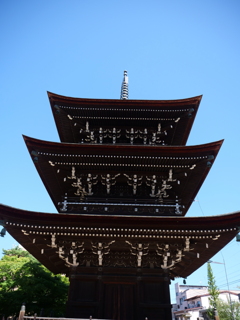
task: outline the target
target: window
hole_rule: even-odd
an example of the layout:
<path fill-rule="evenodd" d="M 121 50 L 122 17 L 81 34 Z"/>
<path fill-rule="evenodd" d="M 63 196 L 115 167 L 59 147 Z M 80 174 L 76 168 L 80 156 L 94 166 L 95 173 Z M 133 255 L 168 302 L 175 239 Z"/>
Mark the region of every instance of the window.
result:
<path fill-rule="evenodd" d="M 180 304 L 182 304 L 185 299 L 185 297 L 184 295 L 181 299 L 180 297 Z"/>

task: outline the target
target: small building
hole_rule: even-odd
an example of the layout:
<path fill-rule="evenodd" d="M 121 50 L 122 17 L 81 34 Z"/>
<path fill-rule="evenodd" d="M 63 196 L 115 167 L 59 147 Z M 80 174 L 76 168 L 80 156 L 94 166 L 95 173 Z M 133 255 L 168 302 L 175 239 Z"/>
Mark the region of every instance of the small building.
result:
<path fill-rule="evenodd" d="M 206 313 L 208 308 L 210 307 L 209 302 L 209 294 L 207 286 L 181 285 L 177 283 L 175 284 L 176 300 L 176 305 L 174 305 L 173 310 L 174 320 L 183 320 L 187 318 L 193 320 L 206 319 Z M 229 302 L 230 300 L 233 302 L 239 302 L 239 298 L 240 290 L 229 291 L 225 290 L 220 290 L 219 298 L 224 302 Z"/>

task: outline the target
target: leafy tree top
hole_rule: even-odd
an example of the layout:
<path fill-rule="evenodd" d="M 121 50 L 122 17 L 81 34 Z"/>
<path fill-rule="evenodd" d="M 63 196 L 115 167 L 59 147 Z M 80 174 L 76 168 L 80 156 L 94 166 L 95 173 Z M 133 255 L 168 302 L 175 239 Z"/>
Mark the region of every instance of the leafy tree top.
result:
<path fill-rule="evenodd" d="M 6 316 L 17 315 L 24 301 L 26 305 L 26 310 L 28 314 L 40 313 L 40 309 L 44 309 L 45 315 L 48 315 L 54 313 L 55 316 L 63 316 L 64 314 L 67 297 L 69 282 L 65 276 L 59 275 L 55 275 L 42 265 L 31 255 L 26 251 L 18 247 L 8 250 L 3 250 L 4 255 L 0 261 L 0 319 L 2 314 Z"/>
<path fill-rule="evenodd" d="M 6 256 L 15 256 L 19 258 L 20 257 L 26 257 L 31 259 L 32 260 L 36 259 L 27 251 L 23 249 L 19 246 L 17 246 L 11 249 L 6 249 L 8 250 L 3 249 L 3 255 Z"/>
<path fill-rule="evenodd" d="M 217 302 L 219 296 L 219 292 L 218 288 L 216 284 L 215 278 L 212 271 L 211 265 L 209 262 L 207 265 L 208 284 L 208 290 L 210 295 L 211 295 L 214 302 Z M 216 304 L 215 305 L 216 307 Z"/>
<path fill-rule="evenodd" d="M 215 278 L 212 271 L 211 265 L 208 261 L 207 265 L 207 269 L 208 285 L 208 290 L 210 295 L 209 300 L 210 307 L 208 310 L 208 314 L 213 320 L 214 316 L 214 309 L 217 309 L 217 307 L 219 299 L 219 292 L 218 288 L 216 284 Z"/>

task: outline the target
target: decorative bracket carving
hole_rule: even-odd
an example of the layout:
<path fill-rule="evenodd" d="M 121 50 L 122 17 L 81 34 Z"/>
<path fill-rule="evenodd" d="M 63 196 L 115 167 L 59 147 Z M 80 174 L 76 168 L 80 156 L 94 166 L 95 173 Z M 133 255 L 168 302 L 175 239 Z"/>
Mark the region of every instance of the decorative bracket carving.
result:
<path fill-rule="evenodd" d="M 120 173 L 114 176 L 109 174 L 103 175 L 101 175 L 101 183 L 104 185 L 106 185 L 107 194 L 111 194 L 110 193 L 111 186 L 116 184 L 116 179 L 120 174 Z"/>
<path fill-rule="evenodd" d="M 156 251 L 157 255 L 162 256 L 162 261 L 161 268 L 164 269 L 172 269 L 177 263 L 181 262 L 183 255 L 184 257 L 183 251 L 188 252 L 194 249 L 190 247 L 190 238 L 185 238 L 185 243 L 182 245 L 176 244 L 178 245 L 172 246 L 168 244 L 161 245 L 157 244 L 157 248 Z"/>
<path fill-rule="evenodd" d="M 117 130 L 116 128 L 111 128 L 113 129 L 108 129 L 107 132 L 108 132 L 107 136 L 110 138 L 112 138 L 112 143 L 115 144 L 118 137 L 119 139 L 121 136 L 121 129 Z"/>
<path fill-rule="evenodd" d="M 80 201 L 84 201 L 86 195 L 88 195 L 88 194 L 82 184 L 81 178 L 77 178 L 77 182 L 72 183 L 72 186 L 77 188 L 76 194 L 75 192 L 74 194 L 80 197 Z"/>
<path fill-rule="evenodd" d="M 58 243 L 60 244 L 57 243 L 56 234 L 54 233 L 51 238 L 51 244 L 49 245 L 48 246 L 54 249 L 56 248 L 56 253 L 58 253 L 60 259 L 64 260 L 66 262 L 67 266 L 73 266 L 75 267 L 79 265 L 79 262 L 77 262 L 78 256 L 79 254 L 83 253 L 84 249 L 83 247 L 84 243 L 84 242 L 78 243 L 80 242 L 76 242 L 64 241 L 62 244 Z"/>
<path fill-rule="evenodd" d="M 102 266 L 103 262 L 103 256 L 107 254 L 109 254 L 110 250 L 110 245 L 115 242 L 115 240 L 107 243 L 101 242 L 96 243 L 92 243 L 92 248 L 93 254 L 97 254 L 98 256 L 99 267 L 100 266 Z"/>
<path fill-rule="evenodd" d="M 138 134 L 139 131 L 134 129 L 135 128 L 131 128 L 128 132 L 128 130 L 126 130 L 126 137 L 130 139 L 130 144 L 133 144 L 134 143 L 134 139 L 138 138 L 139 135 Z"/>
<path fill-rule="evenodd" d="M 98 175 L 93 176 L 90 172 L 87 176 L 88 193 L 89 196 L 91 196 L 93 195 L 92 189 L 92 186 L 97 184 L 98 182 L 97 177 L 98 179 Z"/>
<path fill-rule="evenodd" d="M 124 174 L 125 178 L 126 176 L 128 180 L 127 181 L 128 185 L 132 186 L 133 188 L 133 194 L 136 195 L 137 191 L 137 187 L 142 185 L 142 181 L 143 177 L 139 177 L 135 174 L 131 177 L 126 174 Z"/>
<path fill-rule="evenodd" d="M 133 244 L 130 242 L 128 241 L 124 241 L 131 246 L 131 248 L 130 250 L 132 255 L 136 255 L 137 257 L 137 266 L 140 267 L 141 267 L 142 263 L 142 256 L 147 255 L 148 253 L 149 244 L 145 244 L 139 243 Z"/>

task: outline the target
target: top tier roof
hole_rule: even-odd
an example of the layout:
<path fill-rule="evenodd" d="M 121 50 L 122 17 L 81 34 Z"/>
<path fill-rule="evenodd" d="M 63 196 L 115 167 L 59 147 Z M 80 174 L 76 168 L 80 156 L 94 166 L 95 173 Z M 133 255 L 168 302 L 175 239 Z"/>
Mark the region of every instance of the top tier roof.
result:
<path fill-rule="evenodd" d="M 80 143 L 119 143 L 165 145 L 185 145 L 191 130 L 202 96 L 185 99 L 175 100 L 128 100 L 106 99 L 88 99 L 67 97 L 48 92 L 49 99 L 61 142 Z"/>

